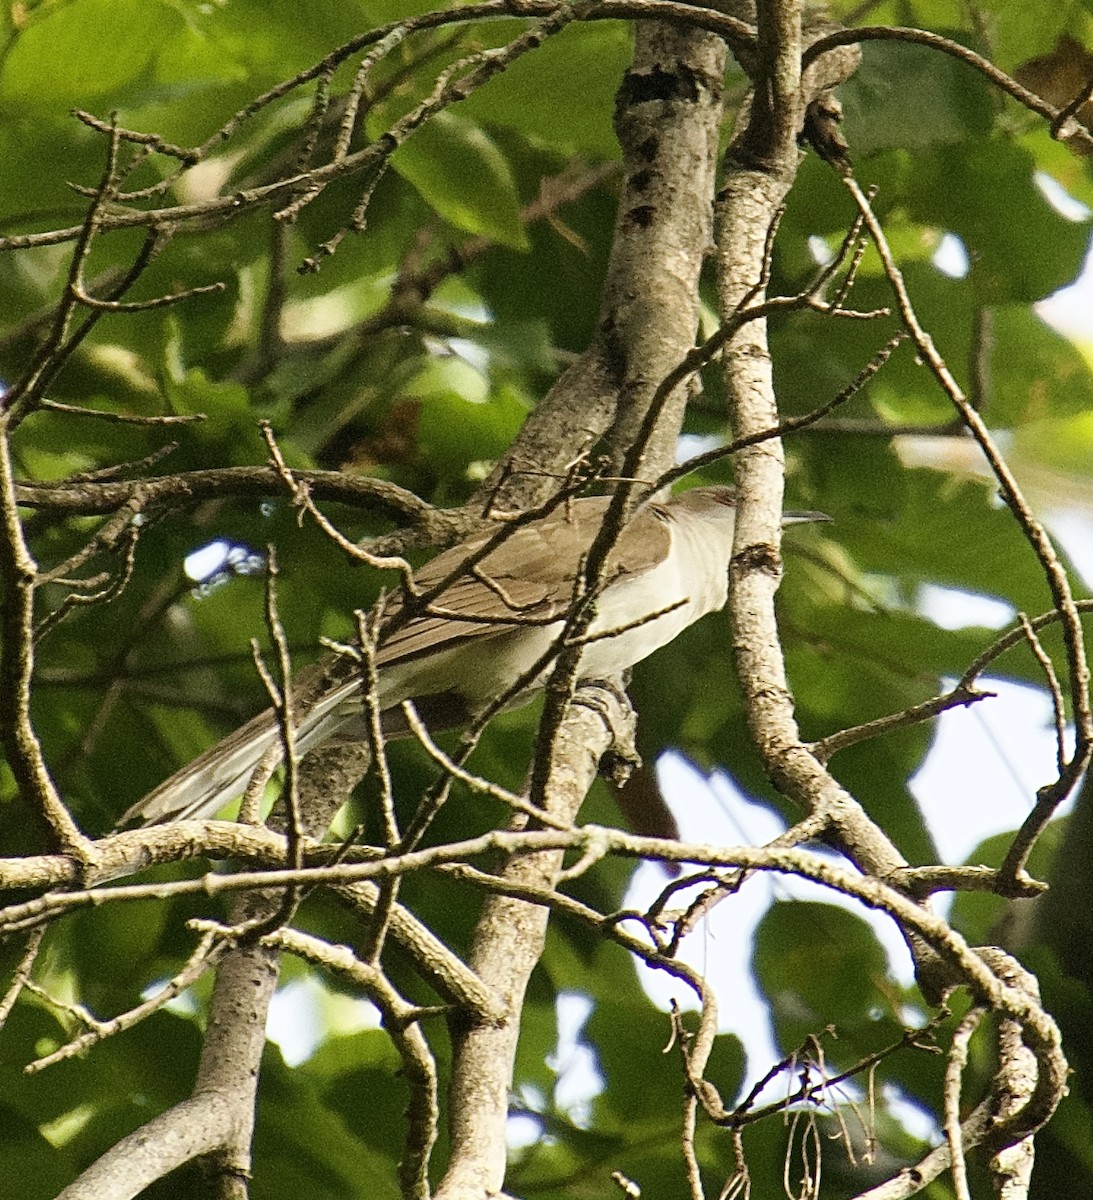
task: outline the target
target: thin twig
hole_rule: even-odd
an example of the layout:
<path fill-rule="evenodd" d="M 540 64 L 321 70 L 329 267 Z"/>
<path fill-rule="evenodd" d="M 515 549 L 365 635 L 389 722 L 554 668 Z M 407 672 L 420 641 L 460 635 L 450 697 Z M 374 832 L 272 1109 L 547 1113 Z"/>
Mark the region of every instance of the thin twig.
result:
<path fill-rule="evenodd" d="M 898 346 L 906 339 L 907 335 L 901 331 L 893 335 L 846 387 L 830 400 L 805 414 L 783 419 L 775 427 L 735 439 L 726 445 L 697 455 L 666 472 L 656 480 L 655 489 L 669 486 L 679 478 L 731 456 L 748 447 L 779 438 L 814 425 L 857 394 L 872 377 L 878 372 Z M 759 317 L 767 315 L 768 306 L 777 306 L 777 298 L 748 310 L 752 316 Z"/>
<path fill-rule="evenodd" d="M 364 714 L 367 740 L 371 753 L 371 767 L 380 784 L 380 806 L 385 848 L 389 853 L 395 853 L 403 842 L 395 809 L 394 791 L 386 749 L 380 693 L 380 681 L 376 660 L 376 650 L 382 618 L 383 597 L 372 613 L 356 610 L 357 646 L 362 666 L 359 691 Z M 378 967 L 398 899 L 399 879 L 395 878 L 381 881 L 374 915 L 365 932 L 362 958 Z"/>
<path fill-rule="evenodd" d="M 40 401 L 39 408 L 84 417 L 89 417 L 113 423 L 153 426 L 178 425 L 199 423 L 207 419 L 204 414 L 175 415 L 171 414 L 144 414 L 122 413 L 88 408 L 56 401 L 47 398 Z"/>
<path fill-rule="evenodd" d="M 87 866 L 93 865 L 98 855 L 93 842 L 82 833 L 54 785 L 31 716 L 31 687 L 34 664 L 34 611 L 39 568 L 27 544 L 18 509 L 13 476 L 9 432 L 13 413 L 0 414 L 0 605 L 5 617 L 0 623 L 0 736 L 7 752 L 8 763 L 25 799 L 40 811 L 60 848 Z"/>
<path fill-rule="evenodd" d="M 1075 745 L 1073 754 L 1053 783 L 1039 790 L 1036 809 L 1025 822 L 1011 846 L 1003 869 L 1016 881 L 1022 873 L 1034 843 L 1050 817 L 1081 776 L 1093 752 L 1093 713 L 1089 693 L 1090 675 L 1079 614 L 1067 574 L 1046 530 L 1034 515 L 1017 482 L 982 418 L 967 400 L 931 338 L 919 322 L 899 268 L 894 259 L 883 230 L 858 182 L 851 176 L 842 176 L 843 181 L 862 213 L 896 299 L 901 317 L 918 351 L 983 452 L 1005 500 L 1041 566 L 1054 603 L 1061 614 L 1069 675 L 1069 690 L 1075 725 Z"/>
<path fill-rule="evenodd" d="M 18 413 L 21 408 L 32 405 L 39 399 L 54 371 L 53 364 L 65 341 L 68 330 L 79 303 L 77 293 L 82 281 L 84 266 L 104 215 L 105 206 L 116 190 L 119 178 L 119 161 L 120 137 L 116 121 L 112 121 L 104 170 L 85 219 L 78 232 L 63 296 L 56 309 L 51 328 L 21 379 L 14 383 L 3 398 L 3 407 L 10 414 Z"/>
<path fill-rule="evenodd" d="M 1065 704 L 1057 675 L 1052 661 L 1026 614 L 1019 611 L 1018 618 L 1022 630 L 1033 654 L 1044 673 L 1049 692 L 1052 698 L 1056 735 L 1057 770 L 1061 776 L 1066 765 L 1066 725 Z"/>
<path fill-rule="evenodd" d="M 977 70 L 995 85 L 1029 109 L 1050 122 L 1052 135 L 1060 139 L 1070 139 L 1087 149 L 1093 149 L 1093 135 L 1074 119 L 1063 119 L 1064 110 L 1049 104 L 990 62 L 967 47 L 941 35 L 912 27 L 868 26 L 854 29 L 842 29 L 821 38 L 809 46 L 802 57 L 802 70 L 806 68 L 823 54 L 836 47 L 872 40 L 890 40 L 922 44 L 958 59 Z"/>
<path fill-rule="evenodd" d="M 952 1038 L 946 1065 L 944 1093 L 944 1130 L 950 1153 L 954 1195 L 957 1200 L 971 1200 L 967 1177 L 967 1169 L 960 1116 L 960 1104 L 961 1084 L 968 1057 L 968 1047 L 972 1036 L 982 1021 L 985 1011 L 981 1006 L 973 1005 L 960 1021 Z"/>
<path fill-rule="evenodd" d="M 824 737 L 810 744 L 810 750 L 819 761 L 826 763 L 836 753 L 851 746 L 933 718 L 955 707 L 966 707 L 996 696 L 993 692 L 979 690 L 964 684 L 962 680 L 955 688 L 948 692 L 900 711 Z"/>
<path fill-rule="evenodd" d="M 21 993 L 29 980 L 44 938 L 47 932 L 47 927 L 43 926 L 31 931 L 26 940 L 26 946 L 14 972 L 11 982 L 0 1001 L 0 1029 L 2 1029 Z"/>
<path fill-rule="evenodd" d="M 39 643 L 51 630 L 78 608 L 107 603 L 119 597 L 132 579 L 136 564 L 136 556 L 141 526 L 128 520 L 117 536 L 117 544 L 121 544 L 123 555 L 121 569 L 113 575 L 108 575 L 103 585 L 92 591 L 99 580 L 90 580 L 83 584 L 84 590 L 72 590 L 53 611 L 46 615 L 36 627 L 34 633 L 35 642 Z"/>
<path fill-rule="evenodd" d="M 109 1020 L 102 1021 L 92 1017 L 88 1010 L 81 1008 L 79 1018 L 91 1027 L 86 1032 L 72 1039 L 57 1049 L 27 1064 L 24 1069 L 27 1074 L 33 1074 L 55 1064 L 80 1055 L 102 1040 L 131 1028 L 181 995 L 213 967 L 228 945 L 223 940 L 217 942 L 213 934 L 206 933 L 182 969 L 141 1004 Z"/>
<path fill-rule="evenodd" d="M 413 569 L 402 556 L 377 556 L 345 537 L 317 508 L 311 498 L 308 480 L 300 478 L 289 469 L 280 451 L 270 423 L 263 419 L 259 424 L 260 431 L 270 452 L 271 464 L 290 492 L 294 503 L 302 510 L 308 513 L 326 536 L 352 559 L 367 566 L 381 570 L 397 570 L 401 573 L 403 590 L 410 596 L 416 595 L 413 580 Z"/>
<path fill-rule="evenodd" d="M 431 759 L 440 766 L 444 772 L 465 785 L 471 790 L 496 800 L 514 811 L 521 812 L 547 828 L 565 829 L 571 827 L 531 803 L 527 799 L 491 781 L 467 771 L 461 764 L 450 757 L 435 743 L 412 703 L 406 700 L 401 707 L 410 731 Z"/>

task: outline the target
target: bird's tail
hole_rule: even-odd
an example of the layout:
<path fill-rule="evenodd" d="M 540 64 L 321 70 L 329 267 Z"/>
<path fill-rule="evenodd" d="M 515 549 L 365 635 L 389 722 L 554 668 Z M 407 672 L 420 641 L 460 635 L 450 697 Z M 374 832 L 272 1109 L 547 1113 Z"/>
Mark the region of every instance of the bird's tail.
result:
<path fill-rule="evenodd" d="M 245 791 L 248 780 L 267 752 L 280 741 L 280 729 L 275 709 L 269 708 L 211 747 L 129 808 L 118 823 L 123 826 L 138 820 L 148 825 L 168 818 L 179 820 L 209 817 Z M 318 742 L 332 735 L 348 717 L 339 710 L 360 686 L 355 678 L 322 695 L 303 716 L 296 729 L 296 749 L 301 755 Z"/>

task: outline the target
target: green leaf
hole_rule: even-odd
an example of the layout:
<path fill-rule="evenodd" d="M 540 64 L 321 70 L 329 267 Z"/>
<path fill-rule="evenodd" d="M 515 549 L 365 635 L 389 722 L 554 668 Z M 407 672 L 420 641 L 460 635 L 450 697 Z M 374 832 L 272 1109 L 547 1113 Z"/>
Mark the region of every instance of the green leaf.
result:
<path fill-rule="evenodd" d="M 3 1130 L 0 1146 L 4 1156 L 4 1186 L 12 1196 L 18 1196 L 22 1200 L 45 1200 L 58 1194 L 71 1179 L 73 1166 L 69 1153 L 59 1150 L 45 1138 L 34 1123 L 25 1119 L 15 1110 L 5 1105 L 0 1105 L 0 1126 Z"/>
<path fill-rule="evenodd" d="M 839 91 L 845 109 L 845 133 L 856 158 L 890 146 L 919 151 L 950 142 L 960 142 L 972 135 L 985 136 L 993 119 L 991 95 L 984 80 L 972 68 L 929 47 L 896 41 L 865 42 L 861 67 Z"/>
<path fill-rule="evenodd" d="M 996 304 L 1011 300 L 1035 301 L 1073 280 L 1089 238 L 1091 220 L 1073 221 L 1057 213 L 1035 182 L 1036 162 L 1028 150 L 1001 139 L 949 144 L 920 159 L 909 193 L 910 215 L 960 235 L 971 259 L 970 279 L 977 298 L 984 303 Z"/>
<path fill-rule="evenodd" d="M 152 65 L 161 48 L 183 32 L 180 14 L 157 0 L 78 0 L 71 4 L 38 8 L 26 29 L 14 38 L 0 74 L 0 102 L 20 109 L 31 108 L 58 113 L 74 106 L 88 107 L 126 87 L 132 87 Z"/>
<path fill-rule="evenodd" d="M 890 989 L 887 956 L 870 927 L 859 916 L 830 904 L 790 901 L 774 904 L 757 930 L 753 963 L 757 980 L 771 1003 L 779 1045 L 788 1054 L 812 1035 L 819 1036 L 827 1026 L 834 1026 L 835 1040 L 824 1044 L 827 1054 L 843 1065 L 896 1039 L 900 1026 L 888 1015 Z"/>
<path fill-rule="evenodd" d="M 625 25 L 620 22 L 575 23 L 548 40 L 538 50 L 517 60 L 506 72 L 463 102 L 462 111 L 482 120 L 511 127 L 536 144 L 555 148 L 568 155 L 580 153 L 594 158 L 618 158 L 618 146 L 611 123 L 614 96 L 631 57 L 631 40 Z"/>
<path fill-rule="evenodd" d="M 482 402 L 468 401 L 462 395 L 447 391 L 425 397 L 422 402 L 418 424 L 420 442 L 432 464 L 448 478 L 466 478 L 466 473 L 472 465 L 492 461 L 508 445 L 527 413 L 527 406 L 508 389 L 502 389 Z"/>
<path fill-rule="evenodd" d="M 624 1131 L 631 1122 L 664 1122 L 667 1130 L 678 1118 L 678 1100 L 683 1084 L 682 1069 L 678 1050 L 664 1052 L 669 1026 L 667 1014 L 659 1013 L 640 992 L 630 997 L 621 996 L 613 1001 L 600 996 L 586 1026 L 585 1037 L 595 1050 L 606 1086 L 595 1102 L 598 1126 Z"/>
<path fill-rule="evenodd" d="M 520 217 L 520 205 L 512 172 L 506 159 L 496 144 L 480 126 L 452 113 L 442 112 L 418 129 L 391 157 L 391 166 L 413 185 L 436 212 L 453 225 L 469 233 L 485 236 L 501 245 L 518 250 L 526 250 L 529 242 Z"/>
<path fill-rule="evenodd" d="M 255 1139 L 255 1194 L 290 1200 L 294 1196 L 337 1197 L 341 1200 L 396 1200 L 401 1194 L 397 1184 L 397 1160 L 394 1151 L 404 1127 L 405 1090 L 396 1077 L 390 1054 L 381 1054 L 360 1072 L 360 1054 L 346 1055 L 351 1068 L 340 1075 L 338 1087 L 324 1096 L 323 1082 L 309 1066 L 288 1070 L 274 1051 L 266 1049 L 261 1076 L 268 1101 L 260 1107 Z M 366 1031 L 354 1039 L 332 1039 L 325 1048 L 347 1050 L 352 1041 L 390 1043 L 381 1031 Z M 387 1150 L 370 1145 L 369 1130 Z M 352 1101 L 352 1097 L 369 1096 L 366 1107 Z"/>

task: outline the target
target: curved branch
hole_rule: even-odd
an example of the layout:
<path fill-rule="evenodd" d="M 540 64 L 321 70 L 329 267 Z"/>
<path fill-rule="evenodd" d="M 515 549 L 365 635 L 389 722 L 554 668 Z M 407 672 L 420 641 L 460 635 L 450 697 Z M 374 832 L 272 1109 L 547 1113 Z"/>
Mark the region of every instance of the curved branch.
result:
<path fill-rule="evenodd" d="M 15 482 L 15 499 L 20 506 L 83 515 L 106 514 L 136 499 L 144 512 L 154 508 L 192 506 L 212 499 L 262 497 L 285 494 L 284 478 L 274 466 L 246 466 L 204 469 L 144 479 L 96 481 L 88 480 L 55 483 Z M 356 507 L 370 507 L 392 517 L 407 518 L 426 526 L 437 511 L 408 490 L 383 480 L 330 470 L 294 470 L 294 478 L 307 484 L 314 496 Z"/>
<path fill-rule="evenodd" d="M 873 40 L 896 41 L 926 45 L 965 63 L 985 76 L 988 80 L 1027 108 L 1043 117 L 1050 123 L 1052 136 L 1059 140 L 1072 140 L 1086 151 L 1093 149 L 1093 134 L 1064 109 L 1057 108 L 1023 86 L 988 60 L 967 47 L 935 33 L 911 27 L 885 26 L 872 26 L 856 29 L 842 29 L 820 38 L 807 49 L 803 58 L 803 67 L 807 66 L 822 54 L 835 48 Z"/>
<path fill-rule="evenodd" d="M 1093 708 L 1089 694 L 1090 672 L 1078 607 L 1065 569 L 1047 531 L 1034 514 L 1017 481 L 980 414 L 970 404 L 918 317 L 885 235 L 866 195 L 853 177 L 845 174 L 842 179 L 864 218 L 896 300 L 900 316 L 919 353 L 982 452 L 1017 523 L 1040 564 L 1048 588 L 1061 617 L 1075 727 L 1075 749 L 1069 761 L 1064 763 L 1055 781 L 1039 790 L 1036 807 L 1022 826 L 1007 855 L 1004 871 L 1014 883 L 1020 880 L 1033 845 L 1060 803 L 1077 783 L 1093 755 Z"/>

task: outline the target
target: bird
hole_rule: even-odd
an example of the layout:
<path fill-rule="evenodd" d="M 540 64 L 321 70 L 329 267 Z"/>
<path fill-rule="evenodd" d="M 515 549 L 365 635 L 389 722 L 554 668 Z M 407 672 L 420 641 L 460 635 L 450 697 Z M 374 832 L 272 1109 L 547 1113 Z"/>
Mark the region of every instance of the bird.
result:
<path fill-rule="evenodd" d="M 530 701 L 547 683 L 579 590 L 577 578 L 608 512 L 609 496 L 572 499 L 499 535 L 496 525 L 437 555 L 414 574 L 414 594 L 429 601 L 419 605 L 405 594 L 392 596 L 383 606 L 374 656 L 384 736 L 405 736 L 409 729 L 401 705 L 411 700 L 430 729 L 467 725 L 522 682 L 503 707 L 511 708 Z M 672 640 L 695 620 L 726 605 L 735 516 L 735 492 L 727 486 L 698 486 L 669 498 L 645 501 L 623 527 L 605 561 L 592 620 L 581 638 L 577 683 L 613 679 Z M 133 805 L 119 823 L 190 819 L 213 815 L 244 791 L 253 770 L 282 736 L 277 712 L 271 707 L 199 756 Z M 311 669 L 317 697 L 296 720 L 295 745 L 299 756 L 328 739 L 365 741 L 360 664 L 350 655 L 337 655 Z M 825 514 L 807 511 L 783 513 L 783 525 L 830 520 Z"/>

